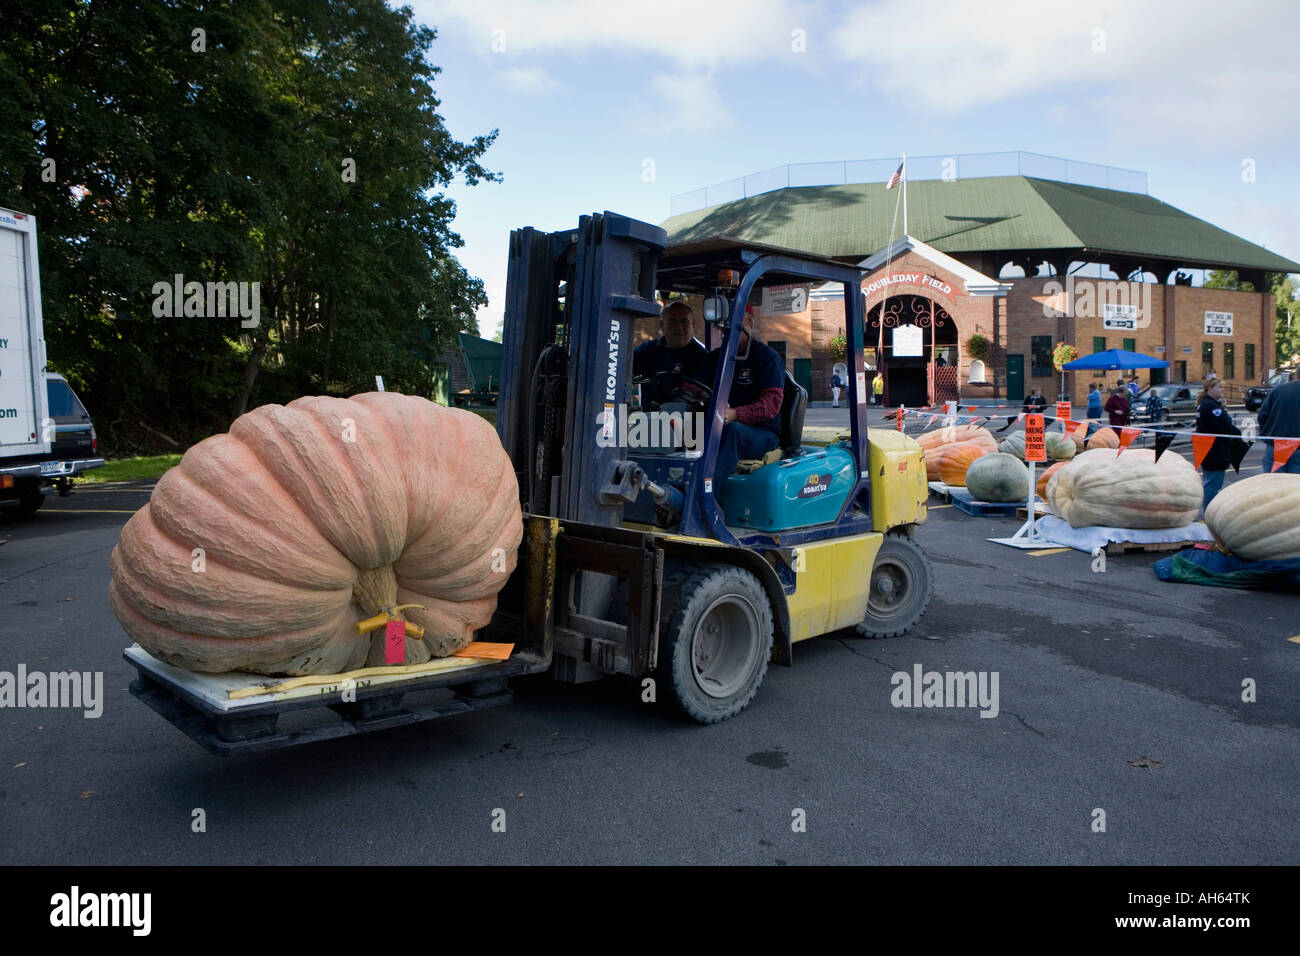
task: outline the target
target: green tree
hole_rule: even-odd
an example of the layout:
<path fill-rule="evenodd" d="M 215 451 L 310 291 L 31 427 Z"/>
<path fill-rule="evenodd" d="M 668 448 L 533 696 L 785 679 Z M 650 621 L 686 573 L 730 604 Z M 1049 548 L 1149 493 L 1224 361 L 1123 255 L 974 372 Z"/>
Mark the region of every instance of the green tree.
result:
<path fill-rule="evenodd" d="M 462 175 L 470 183 L 498 178 L 478 164 L 495 133 L 457 143 L 444 128 L 431 82 L 439 71 L 426 60 L 435 34 L 414 24 L 410 9 L 391 10 L 380 0 L 295 0 L 147 0 L 131 5 L 79 0 L 10 0 L 4 9 L 7 43 L 0 47 L 0 204 L 35 214 L 39 224 L 46 333 L 51 366 L 72 376 L 111 435 L 152 417 L 203 435 L 253 404 L 313 392 L 349 393 L 371 387 L 375 373 L 402 391 L 427 391 L 433 357 L 458 329 L 474 330 L 474 309 L 484 301 L 481 285 L 455 260 L 454 206 L 440 190 Z M 154 286 L 179 274 L 188 280 L 260 283 L 260 323 L 246 330 L 236 318 L 156 316 Z"/>

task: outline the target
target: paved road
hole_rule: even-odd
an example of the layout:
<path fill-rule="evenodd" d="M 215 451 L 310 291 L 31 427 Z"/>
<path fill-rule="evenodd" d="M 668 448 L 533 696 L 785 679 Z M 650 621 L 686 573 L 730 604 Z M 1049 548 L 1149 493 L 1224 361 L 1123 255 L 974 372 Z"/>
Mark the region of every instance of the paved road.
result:
<path fill-rule="evenodd" d="M 103 671 L 106 702 L 98 720 L 67 710 L 0 710 L 0 863 L 806 863 L 1048 863 L 1163 864 L 1300 863 L 1300 643 L 1300 597 L 1162 584 L 1151 574 L 1151 556 L 1113 557 L 1102 574 L 1079 552 L 1022 553 L 984 540 L 1013 531 L 1016 522 L 935 509 L 919 537 L 935 563 L 936 598 L 920 628 L 905 638 L 869 642 L 847 632 L 800 644 L 792 668 L 773 667 L 753 705 L 738 718 L 710 729 L 679 723 L 640 701 L 639 686 L 622 680 L 572 687 L 537 678 L 519 683 L 514 705 L 413 727 L 236 760 L 213 759 L 125 691 L 133 674 L 119 655 L 126 641 L 107 607 L 108 558 L 122 523 L 147 498 L 147 487 L 84 490 L 30 518 L 0 524 L 0 669 Z M 999 714 L 986 720 L 974 709 L 893 708 L 891 675 L 927 670 L 998 672 Z M 206 833 L 191 832 L 195 809 L 206 811 Z M 1257 684 L 1257 703 L 1241 701 L 1246 678 Z M 506 833 L 491 830 L 495 810 L 505 810 Z M 1105 833 L 1091 831 L 1098 808 L 1105 812 Z M 798 809 L 807 819 L 804 833 L 791 828 Z"/>

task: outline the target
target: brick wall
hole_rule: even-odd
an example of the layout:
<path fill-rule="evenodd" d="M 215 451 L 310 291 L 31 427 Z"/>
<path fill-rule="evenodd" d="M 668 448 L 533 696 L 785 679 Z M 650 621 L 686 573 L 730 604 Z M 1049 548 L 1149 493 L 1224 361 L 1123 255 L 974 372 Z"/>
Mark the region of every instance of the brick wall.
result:
<path fill-rule="evenodd" d="M 1097 279 L 1040 277 L 1014 280 L 1006 301 L 1007 318 L 998 340 L 1005 352 L 1000 356 L 1001 374 L 1005 376 L 1006 354 L 1024 355 L 1026 391 L 1037 384 L 1049 398 L 1058 394 L 1060 375 L 1032 376 L 1031 336 L 1050 335 L 1053 347 L 1061 341 L 1073 343 L 1081 356 L 1094 352 L 1094 337 L 1105 338 L 1104 348 L 1125 348 L 1124 339 L 1132 339 L 1133 350 L 1170 361 L 1165 380 L 1178 380 L 1178 361 L 1187 361 L 1187 380 L 1195 382 L 1202 380 L 1201 342 L 1214 342 L 1214 370 L 1224 377 L 1224 342 L 1234 344 L 1234 373 L 1227 381 L 1239 391 L 1256 382 L 1264 372 L 1272 349 L 1272 295 L 1146 283 L 1124 283 Z M 1066 390 L 1073 403 L 1085 402 L 1090 381 L 1113 385 L 1121 374 L 1116 372 L 1078 372 L 1066 374 Z M 1104 327 L 1104 305 L 1107 301 L 1137 305 L 1137 328 L 1131 331 Z M 1204 335 L 1205 311 L 1232 312 L 1234 333 L 1231 337 Z M 1249 380 L 1245 373 L 1245 345 L 1255 346 L 1255 376 Z M 1150 370 L 1137 370 L 1140 386 L 1150 383 Z"/>

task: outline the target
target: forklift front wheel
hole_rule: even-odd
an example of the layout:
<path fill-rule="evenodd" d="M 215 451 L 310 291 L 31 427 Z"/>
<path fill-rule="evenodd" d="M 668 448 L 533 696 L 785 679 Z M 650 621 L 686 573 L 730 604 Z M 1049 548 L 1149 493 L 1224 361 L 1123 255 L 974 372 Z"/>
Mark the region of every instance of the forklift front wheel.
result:
<path fill-rule="evenodd" d="M 921 620 L 933 596 L 933 577 L 930 562 L 920 547 L 910 537 L 891 533 L 886 535 L 877 554 L 871 574 L 866 618 L 856 627 L 859 633 L 872 638 L 900 636 Z"/>
<path fill-rule="evenodd" d="M 710 724 L 731 718 L 747 706 L 764 679 L 773 644 L 773 619 L 769 600 L 759 580 L 747 571 L 727 565 L 698 565 L 685 567 L 665 577 L 660 673 L 671 691 L 672 701 L 681 712 L 699 723 Z"/>

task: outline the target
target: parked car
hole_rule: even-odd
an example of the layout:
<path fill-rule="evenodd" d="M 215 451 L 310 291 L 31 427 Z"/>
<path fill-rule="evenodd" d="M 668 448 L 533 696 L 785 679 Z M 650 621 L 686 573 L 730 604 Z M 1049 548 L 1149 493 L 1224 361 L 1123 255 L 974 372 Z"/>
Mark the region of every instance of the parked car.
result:
<path fill-rule="evenodd" d="M 1290 370 L 1282 370 L 1267 378 L 1262 385 L 1252 387 L 1246 390 L 1244 401 L 1246 410 L 1254 412 L 1258 410 L 1267 396 L 1274 387 L 1285 383 L 1289 380 Z"/>
<path fill-rule="evenodd" d="M 1187 383 L 1166 383 L 1149 387 L 1138 394 L 1132 404 L 1134 420 L 1157 422 L 1168 419 L 1172 415 L 1195 414 L 1200 386 Z"/>
<path fill-rule="evenodd" d="M 0 465 L 0 507 L 23 514 L 34 514 L 43 504 L 45 487 L 54 486 L 62 496 L 70 495 L 73 476 L 103 465 L 106 461 L 97 452 L 97 437 L 89 412 L 61 374 L 44 372 L 49 416 L 54 428 L 50 454 L 5 459 Z"/>

